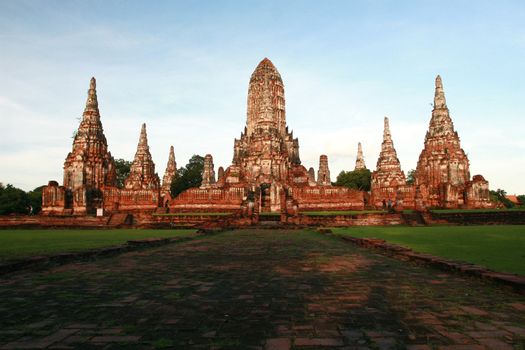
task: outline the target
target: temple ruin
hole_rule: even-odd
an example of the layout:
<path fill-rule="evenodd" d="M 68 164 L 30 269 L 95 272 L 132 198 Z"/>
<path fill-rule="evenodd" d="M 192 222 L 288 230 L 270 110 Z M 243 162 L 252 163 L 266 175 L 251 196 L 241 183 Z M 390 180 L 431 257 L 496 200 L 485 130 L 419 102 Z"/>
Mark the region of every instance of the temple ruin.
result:
<path fill-rule="evenodd" d="M 470 179 L 468 158 L 460 146 L 459 137 L 453 126 L 446 103 L 441 77 L 437 76 L 433 111 L 423 150 L 419 158 L 414 184 L 407 184 L 393 143 L 388 117 L 384 119 L 383 141 L 376 168 L 372 173 L 370 193 L 332 185 L 327 155 L 321 155 L 317 175 L 313 168 L 307 169 L 301 164 L 298 139 L 289 131 L 286 121 L 284 85 L 281 76 L 271 61 L 265 57 L 259 64 L 251 76 L 248 91 L 246 124 L 238 139 L 234 140 L 232 164 L 226 168 L 220 167 L 216 178 L 212 154 L 205 155 L 203 177 L 200 187 L 190 188 L 172 199 L 170 187 L 177 173 L 174 150 L 171 145 L 167 165 L 161 184 L 148 145 L 146 124 L 142 125 L 137 149 L 130 171 L 122 189 L 116 186 L 115 164 L 104 135 L 98 105 L 95 77 L 91 79 L 86 106 L 70 152 L 65 159 L 63 187 L 53 180 L 43 190 L 43 215 L 84 215 L 98 212 L 111 213 L 199 212 L 234 212 L 244 216 L 267 212 L 274 212 L 293 216 L 302 211 L 345 210 L 360 210 L 380 207 L 385 200 L 391 200 L 398 209 L 408 208 L 422 210 L 433 207 L 456 208 L 462 207 L 479 208 L 492 206 L 489 200 L 488 182 L 479 174 Z M 361 144 L 359 142 L 355 170 L 366 169 Z"/>

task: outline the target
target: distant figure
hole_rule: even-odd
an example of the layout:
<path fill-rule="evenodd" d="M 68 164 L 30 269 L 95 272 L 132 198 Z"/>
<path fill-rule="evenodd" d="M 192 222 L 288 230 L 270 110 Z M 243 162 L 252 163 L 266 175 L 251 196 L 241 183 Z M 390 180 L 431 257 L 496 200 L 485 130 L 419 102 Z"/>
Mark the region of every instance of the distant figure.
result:
<path fill-rule="evenodd" d="M 386 210 L 386 201 L 384 198 L 382 201 L 382 209 L 385 210 Z"/>
<path fill-rule="evenodd" d="M 33 215 L 33 209 L 32 205 L 29 205 L 28 208 L 28 213 L 29 215 Z"/>
<path fill-rule="evenodd" d="M 388 206 L 388 211 L 391 212 L 392 210 L 392 203 L 391 199 L 388 199 L 387 208 Z"/>

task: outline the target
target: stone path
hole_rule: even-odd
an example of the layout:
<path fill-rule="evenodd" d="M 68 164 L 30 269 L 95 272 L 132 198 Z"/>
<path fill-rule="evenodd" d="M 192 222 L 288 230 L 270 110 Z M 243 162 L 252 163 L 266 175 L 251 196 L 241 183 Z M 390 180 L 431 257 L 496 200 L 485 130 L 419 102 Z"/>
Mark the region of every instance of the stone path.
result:
<path fill-rule="evenodd" d="M 394 260 L 353 246 L 336 239 L 305 231 L 246 231 L 228 232 L 187 242 L 122 255 L 93 262 L 71 264 L 40 272 L 28 272 L 0 279 L 0 349 L 36 348 L 77 349 L 111 348 L 234 349 L 444 349 L 525 349 L 525 298 L 503 287 Z"/>

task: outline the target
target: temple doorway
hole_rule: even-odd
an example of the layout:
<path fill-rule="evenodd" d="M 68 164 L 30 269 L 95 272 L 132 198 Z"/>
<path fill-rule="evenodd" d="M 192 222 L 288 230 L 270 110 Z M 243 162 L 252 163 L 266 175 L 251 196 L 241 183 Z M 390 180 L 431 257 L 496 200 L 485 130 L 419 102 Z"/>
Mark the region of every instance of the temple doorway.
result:
<path fill-rule="evenodd" d="M 270 188 L 271 190 L 271 185 L 266 183 L 262 183 L 260 187 L 261 199 L 261 205 L 260 212 L 270 212 L 271 210 L 271 193 Z"/>

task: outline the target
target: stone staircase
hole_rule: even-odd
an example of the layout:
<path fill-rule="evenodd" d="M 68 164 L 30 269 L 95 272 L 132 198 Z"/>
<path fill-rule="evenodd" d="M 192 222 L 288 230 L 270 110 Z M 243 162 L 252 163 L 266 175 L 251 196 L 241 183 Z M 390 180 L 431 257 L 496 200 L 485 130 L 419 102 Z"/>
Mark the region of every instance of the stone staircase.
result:
<path fill-rule="evenodd" d="M 406 213 L 402 213 L 402 217 L 406 225 L 413 226 L 426 226 L 426 223 L 421 213 L 416 211 L 417 212 Z"/>
<path fill-rule="evenodd" d="M 113 227 L 118 227 L 129 226 L 133 224 L 133 215 L 126 213 L 115 213 L 110 216 L 107 222 L 107 225 Z"/>
<path fill-rule="evenodd" d="M 157 209 L 156 207 L 155 214 L 164 214 L 168 213 L 168 209 L 170 208 L 162 207 L 158 207 Z"/>
<path fill-rule="evenodd" d="M 259 215 L 257 224 L 255 225 L 259 228 L 266 229 L 281 229 L 285 228 L 290 225 L 284 222 L 281 222 L 281 218 L 280 214 L 278 215 L 264 215 L 264 213 L 263 213 Z"/>

